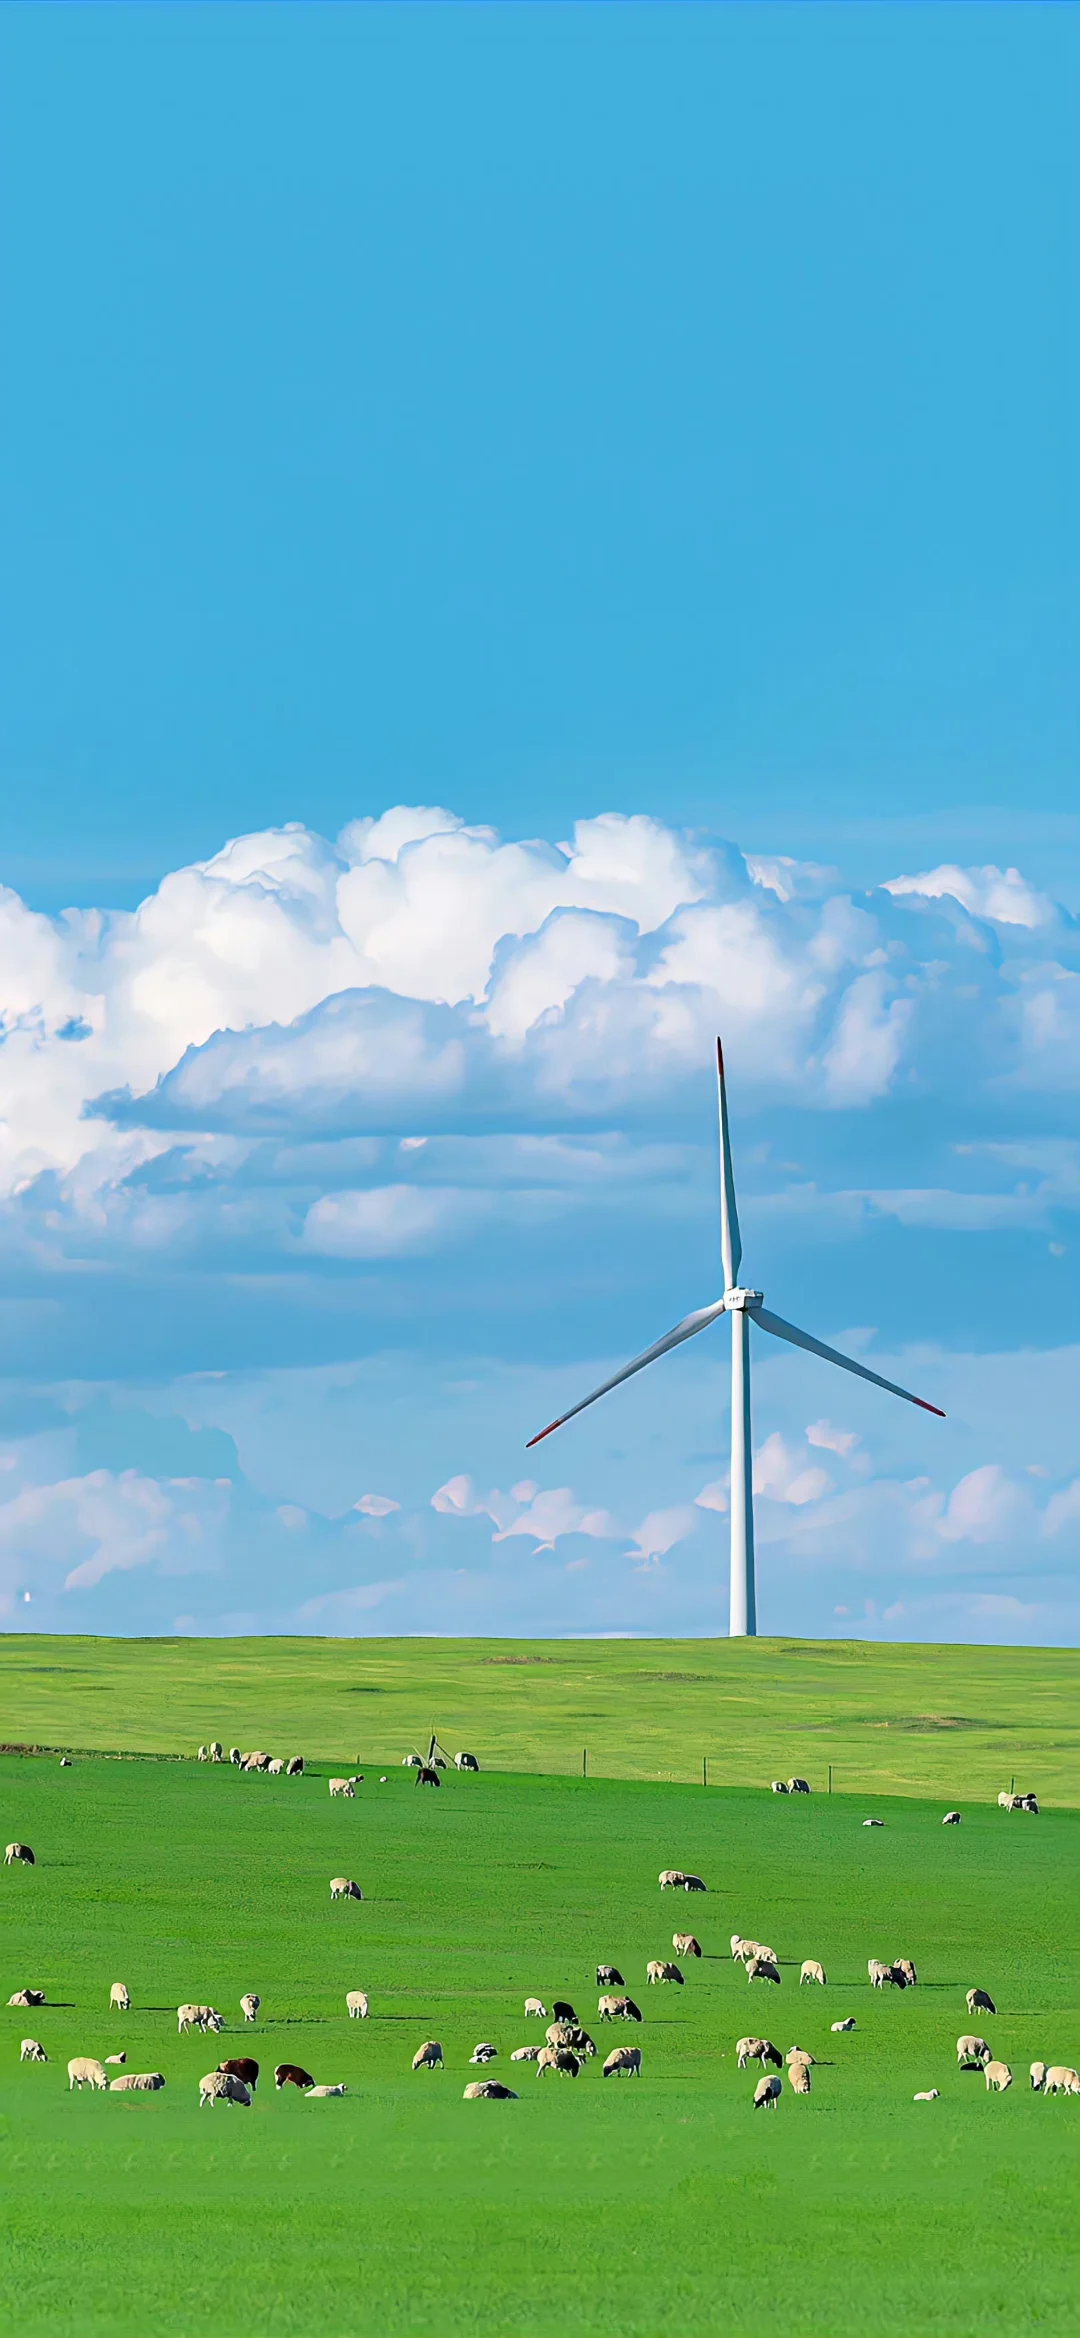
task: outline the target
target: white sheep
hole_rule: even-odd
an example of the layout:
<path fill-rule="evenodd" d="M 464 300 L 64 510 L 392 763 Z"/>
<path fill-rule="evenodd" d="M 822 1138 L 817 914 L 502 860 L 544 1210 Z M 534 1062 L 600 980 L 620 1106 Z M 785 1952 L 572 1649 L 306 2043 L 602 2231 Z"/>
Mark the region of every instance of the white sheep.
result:
<path fill-rule="evenodd" d="M 249 2089 L 235 2074 L 216 2071 L 205 2075 L 199 2082 L 199 2107 L 213 2107 L 218 2102 L 226 2102 L 242 2107 L 251 2107 L 252 2098 Z"/>
<path fill-rule="evenodd" d="M 166 2082 L 163 2074 L 159 2072 L 147 2072 L 143 2073 L 127 2073 L 111 2081 L 109 2087 L 109 2091 L 158 2091 L 165 2087 Z"/>
<path fill-rule="evenodd" d="M 210 1757 L 208 1745 L 200 1745 L 197 1751 L 197 1757 L 198 1762 L 203 1763 L 209 1761 Z"/>
<path fill-rule="evenodd" d="M 1045 2080 L 1047 2067 L 1043 2061 L 1035 2061 L 1029 2066 L 1030 2086 L 1033 2091 L 1041 2091 Z"/>
<path fill-rule="evenodd" d="M 68 2061 L 69 2092 L 77 2088 L 81 2091 L 84 2084 L 96 2091 L 106 2091 L 107 2082 L 104 2067 L 98 2059 L 87 2057 L 75 2057 Z"/>
<path fill-rule="evenodd" d="M 628 2077 L 640 2077 L 642 2056 L 640 2047 L 624 2047 L 615 2048 L 607 2057 L 603 2066 L 602 2075 L 605 2079 L 611 2076 Z"/>
<path fill-rule="evenodd" d="M 939 2091 L 935 2088 L 918 2092 L 912 2097 L 915 2102 L 930 2101 L 939 2099 Z"/>
<path fill-rule="evenodd" d="M 217 1741 L 212 1741 L 208 1747 L 210 1762 L 219 1763 L 223 1760 L 223 1749 L 221 1743 Z"/>
<path fill-rule="evenodd" d="M 443 2066 L 443 2051 L 441 2043 L 429 2040 L 424 2043 L 413 2057 L 412 2070 L 417 2071 L 423 2068 L 432 2069 Z"/>
<path fill-rule="evenodd" d="M 332 1901 L 344 1898 L 350 1898 L 362 1902 L 363 1896 L 361 1889 L 353 1880 L 343 1877 L 334 1877 L 330 1883 L 330 1896 Z"/>
<path fill-rule="evenodd" d="M 328 1781 L 330 1798 L 355 1798 L 353 1784 L 351 1778 L 331 1777 Z"/>
<path fill-rule="evenodd" d="M 953 1810 L 946 1813 L 943 1818 L 941 1823 L 945 1826 L 957 1825 L 961 1823 L 961 1812 Z M 924 2097 L 917 2097 L 914 2099 L 928 2099 Z"/>
<path fill-rule="evenodd" d="M 669 1888 L 684 1888 L 686 1880 L 684 1872 L 680 1870 L 663 1870 L 659 1876 L 659 1886 L 662 1891 Z"/>
<path fill-rule="evenodd" d="M 790 1794 L 808 1794 L 812 1791 L 809 1783 L 801 1777 L 794 1777 L 787 1782 L 787 1789 Z"/>
<path fill-rule="evenodd" d="M 49 2058 L 40 2042 L 32 2038 L 25 2038 L 21 2041 L 20 2062 L 35 2062 L 46 2063 Z"/>
<path fill-rule="evenodd" d="M 1004 2092 L 1012 2083 L 1012 2072 L 1008 2065 L 998 2060 L 991 2060 L 984 2065 L 984 2076 L 987 2091 Z"/>
<path fill-rule="evenodd" d="M 116 1982 L 111 1985 L 109 2001 L 110 2009 L 125 2011 L 130 2010 L 130 1996 L 126 1985 L 121 1982 Z"/>
<path fill-rule="evenodd" d="M 748 1983 L 758 1979 L 778 1985 L 781 1981 L 781 1975 L 775 1962 L 762 1956 L 754 1956 L 748 1962 L 745 1969 Z"/>
<path fill-rule="evenodd" d="M 242 1996 L 239 2003 L 245 2022 L 254 2023 L 261 2004 L 261 1998 L 257 1993 L 249 1992 Z"/>
<path fill-rule="evenodd" d="M 488 2042 L 480 2042 L 475 2048 L 470 2058 L 470 2064 L 475 2065 L 484 2065 L 492 2059 L 497 2058 L 498 2050 L 494 2045 Z"/>
<path fill-rule="evenodd" d="M 781 2081 L 778 2075 L 773 2074 L 761 2077 L 755 2088 L 753 2103 L 754 2109 L 768 2107 L 775 2108 L 781 2092 Z"/>
<path fill-rule="evenodd" d="M 305 2099 L 322 2099 L 345 2096 L 348 2091 L 346 2084 L 342 2083 L 316 2085 L 306 2090 Z"/>
<path fill-rule="evenodd" d="M 286 1775 L 290 1777 L 302 1775 L 304 1771 L 304 1757 L 296 1756 L 288 1760 L 286 1767 Z"/>
<path fill-rule="evenodd" d="M 539 2046 L 524 2046 L 512 2051 L 510 2058 L 512 2062 L 536 2061 L 540 2054 L 543 2049 Z"/>
<path fill-rule="evenodd" d="M 285 1769 L 285 1762 L 283 1758 L 274 1757 L 267 1766 L 267 1774 L 272 1775 L 282 1775 Z"/>
<path fill-rule="evenodd" d="M 1048 2095 L 1060 2092 L 1068 2094 L 1080 2094 L 1080 2077 L 1075 2069 L 1069 2066 L 1058 2065 L 1047 2068 L 1042 2091 Z"/>
<path fill-rule="evenodd" d="M 553 2071 L 558 2075 L 569 2075 L 575 2079 L 579 2073 L 581 2064 L 577 2055 L 569 2047 L 548 2045 L 538 2054 L 536 2067 L 538 2076 Z"/>
<path fill-rule="evenodd" d="M 352 1990 L 346 1993 L 346 2007 L 349 2018 L 356 2019 L 367 2019 L 369 2015 L 369 2001 L 367 1993 L 361 1990 Z"/>
<path fill-rule="evenodd" d="M 647 1965 L 647 1985 L 670 1983 L 684 1984 L 684 1976 L 677 1963 L 664 1960 L 650 1960 Z"/>
<path fill-rule="evenodd" d="M 822 1964 L 816 1960 L 805 1960 L 802 1964 L 800 1974 L 800 1986 L 809 1983 L 826 1986 L 826 1975 Z"/>
<path fill-rule="evenodd" d="M 794 2093 L 809 2096 L 811 2089 L 810 2062 L 799 2055 L 794 2059 L 788 2058 L 788 2075 L 789 2085 Z"/>
<path fill-rule="evenodd" d="M 837 2034 L 853 2031 L 856 2027 L 856 2021 L 854 2017 L 848 2017 L 830 2025 L 832 2033 Z"/>
<path fill-rule="evenodd" d="M 771 1790 L 774 1794 L 785 1795 L 789 1792 L 789 1787 L 783 1780 L 773 1780 L 771 1783 Z"/>
<path fill-rule="evenodd" d="M 527 1997 L 524 2004 L 524 2013 L 525 2017 L 547 2018 L 546 2008 L 539 1997 Z"/>
<path fill-rule="evenodd" d="M 966 2034 L 957 2038 L 956 2045 L 958 2067 L 983 2066 L 992 2059 L 992 2049 L 986 2040 L 978 2036 Z"/>

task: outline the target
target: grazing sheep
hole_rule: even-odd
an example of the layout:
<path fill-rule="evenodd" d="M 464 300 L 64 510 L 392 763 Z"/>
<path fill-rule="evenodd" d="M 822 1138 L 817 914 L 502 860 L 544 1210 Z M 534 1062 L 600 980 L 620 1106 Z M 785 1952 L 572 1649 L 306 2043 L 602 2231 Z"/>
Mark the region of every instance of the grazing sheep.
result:
<path fill-rule="evenodd" d="M 781 2079 L 775 2075 L 763 2076 L 758 2082 L 754 2092 L 753 2105 L 754 2109 L 769 2107 L 775 2108 L 781 2092 Z"/>
<path fill-rule="evenodd" d="M 60 1767 L 68 1767 L 73 1766 L 70 1758 L 66 1756 L 60 1756 Z"/>
<path fill-rule="evenodd" d="M 802 1964 L 800 1974 L 800 1986 L 808 1983 L 826 1986 L 826 1975 L 822 1964 L 816 1960 L 805 1960 Z"/>
<path fill-rule="evenodd" d="M 125 1984 L 118 1982 L 111 1985 L 109 2001 L 110 2009 L 125 2011 L 130 2010 L 130 1998 L 128 1990 Z"/>
<path fill-rule="evenodd" d="M 161 2091 L 167 2082 L 161 2072 L 145 2072 L 143 2073 L 127 2073 L 109 2082 L 109 2091 Z"/>
<path fill-rule="evenodd" d="M 552 2018 L 573 2024 L 577 2022 L 576 2010 L 570 2002 L 557 1998 L 553 2000 L 552 2013 Z"/>
<path fill-rule="evenodd" d="M 363 1894 L 360 1888 L 353 1880 L 343 1877 L 334 1877 L 330 1883 L 330 1896 L 332 1901 L 344 1898 L 354 1899 L 362 1902 Z"/>
<path fill-rule="evenodd" d="M 785 2062 L 790 2065 L 798 2061 L 804 2062 L 814 2066 L 816 2058 L 808 2050 L 794 2046 L 788 2050 L 784 2058 Z"/>
<path fill-rule="evenodd" d="M 786 1795 L 789 1791 L 788 1785 L 783 1780 L 773 1780 L 771 1783 L 771 1791 L 775 1794 Z"/>
<path fill-rule="evenodd" d="M 575 2079 L 579 2073 L 581 2065 L 579 2058 L 568 2046 L 546 2046 L 537 2057 L 537 2074 L 542 2075 L 553 2069 L 557 2075 L 569 2075 Z"/>
<path fill-rule="evenodd" d="M 936 2088 L 919 2092 L 914 2095 L 913 2100 L 917 2102 L 927 2101 L 931 2101 L 939 2099 L 939 2092 Z"/>
<path fill-rule="evenodd" d="M 285 1767 L 284 1759 L 276 1757 L 269 1762 L 267 1766 L 267 1775 L 280 1775 L 284 1773 Z"/>
<path fill-rule="evenodd" d="M 458 1771 L 478 1773 L 479 1769 L 479 1764 L 475 1756 L 467 1752 L 459 1752 L 455 1757 L 455 1766 Z"/>
<path fill-rule="evenodd" d="M 801 2095 L 809 2095 L 811 2091 L 811 2064 L 800 2056 L 788 2061 L 788 2081 L 792 2091 Z"/>
<path fill-rule="evenodd" d="M 1039 1804 L 1035 1793 L 1024 1794 L 1019 1799 L 1020 1807 L 1024 1810 L 1033 1814 L 1039 1815 Z"/>
<path fill-rule="evenodd" d="M 538 1997 L 527 1997 L 524 2004 L 524 2014 L 526 2018 L 530 2017 L 547 2018 L 546 2008 Z"/>
<path fill-rule="evenodd" d="M 741 1942 L 739 1954 L 744 1966 L 755 1958 L 760 1958 L 770 1963 L 778 1965 L 779 1961 L 777 1953 L 772 1947 L 754 1940 L 745 1939 Z"/>
<path fill-rule="evenodd" d="M 853 2016 L 830 2024 L 832 2033 L 837 2034 L 853 2031 L 856 2027 L 856 2021 Z"/>
<path fill-rule="evenodd" d="M 443 2066 L 443 2050 L 440 2042 L 427 2040 L 413 2057 L 412 2066 L 414 2072 L 423 2068 L 432 2069 Z"/>
<path fill-rule="evenodd" d="M 515 2100 L 519 2099 L 516 2093 L 497 2080 L 471 2082 L 465 2087 L 463 2100 L 487 2099 L 492 2100 Z"/>
<path fill-rule="evenodd" d="M 417 1753 L 411 1753 L 402 1758 L 402 1766 L 413 1768 L 419 1768 L 423 1767 L 422 1759 Z"/>
<path fill-rule="evenodd" d="M 290 1777 L 302 1775 L 304 1771 L 304 1757 L 296 1756 L 288 1760 L 285 1774 Z"/>
<path fill-rule="evenodd" d="M 917 1985 L 917 1972 L 912 1960 L 905 1957 L 895 1959 L 892 1968 L 893 1974 L 902 1976 L 904 1982 L 907 1987 L 913 1987 Z"/>
<path fill-rule="evenodd" d="M 346 1993 L 346 2007 L 349 2018 L 356 2019 L 367 2019 L 369 2015 L 369 2001 L 367 1993 L 361 1990 L 353 1990 Z"/>
<path fill-rule="evenodd" d="M 16 1862 L 31 1865 L 36 1864 L 34 1851 L 27 1845 L 16 1841 L 8 1844 L 5 1851 L 5 1865 L 10 1865 Z"/>
<path fill-rule="evenodd" d="M 511 2054 L 510 2058 L 512 2062 L 536 2061 L 543 2050 L 540 2046 L 525 2046 L 514 2050 Z"/>
<path fill-rule="evenodd" d="M 809 1783 L 801 1777 L 794 1777 L 788 1781 L 787 1789 L 790 1794 L 808 1794 L 812 1791 Z"/>
<path fill-rule="evenodd" d="M 245 2022 L 254 2023 L 261 2004 L 261 1999 L 258 1994 L 249 1992 L 242 1996 L 239 2003 Z"/>
<path fill-rule="evenodd" d="M 956 2042 L 958 2068 L 982 2067 L 992 2059 L 992 2050 L 988 2042 L 978 2036 L 965 2034 L 959 2037 Z"/>
<path fill-rule="evenodd" d="M 628 1995 L 622 1996 L 605 1995 L 600 1998 L 598 2006 L 598 2014 L 601 2019 L 625 2019 L 642 2022 L 643 2016 L 638 2006 Z"/>
<path fill-rule="evenodd" d="M 223 1749 L 221 1743 L 217 1741 L 211 1741 L 208 1749 L 211 1762 L 216 1763 L 220 1763 L 223 1759 Z"/>
<path fill-rule="evenodd" d="M 549 2025 L 545 2034 L 547 2044 L 553 2047 L 571 2045 L 577 2028 L 576 2022 L 559 2019 Z"/>
<path fill-rule="evenodd" d="M 647 1985 L 673 1982 L 684 1986 L 685 1977 L 677 1963 L 663 1960 L 650 1960 L 647 1966 Z"/>
<path fill-rule="evenodd" d="M 177 2008 L 178 2034 L 182 2035 L 191 2029 L 216 2033 L 224 2027 L 223 2017 L 212 2007 L 187 2003 Z"/>
<path fill-rule="evenodd" d="M 687 1892 L 697 1892 L 704 1893 L 707 1889 L 705 1882 L 699 1876 L 687 1873 L 682 1877 L 682 1888 Z"/>
<path fill-rule="evenodd" d="M 352 1780 L 348 1778 L 331 1777 L 328 1782 L 330 1797 L 355 1798 Z"/>
<path fill-rule="evenodd" d="M 772 2064 L 779 2069 L 782 2065 L 782 2058 L 779 2050 L 770 2040 L 752 2037 L 744 2037 L 737 2042 L 737 2067 L 741 2070 L 749 2060 L 758 2059 L 763 2065 Z"/>
<path fill-rule="evenodd" d="M 234 1746 L 230 1748 L 228 1758 L 230 1764 L 237 1767 L 241 1766 L 242 1756 L 239 1748 Z"/>
<path fill-rule="evenodd" d="M 254 2058 L 243 2056 L 224 2060 L 218 2067 L 219 2074 L 235 2076 L 254 2093 L 257 2087 L 260 2065 Z"/>
<path fill-rule="evenodd" d="M 275 2068 L 275 2087 L 279 2092 L 288 2084 L 302 2091 L 309 2089 L 315 2083 L 313 2077 L 300 2066 L 290 2063 L 283 2063 Z"/>
<path fill-rule="evenodd" d="M 731 1957 L 733 1962 L 739 1961 L 745 1944 L 741 1936 L 734 1934 L 730 1936 Z"/>
<path fill-rule="evenodd" d="M 677 1957 L 692 1957 L 700 1959 L 703 1953 L 700 1943 L 692 1933 L 683 1933 L 675 1932 L 672 1937 L 672 1945 Z"/>
<path fill-rule="evenodd" d="M 202 2078 L 199 2083 L 199 2107 L 213 2107 L 218 2101 L 251 2108 L 251 2094 L 240 2079 L 231 2074 L 215 2071 Z"/>
<path fill-rule="evenodd" d="M 268 1770 L 270 1758 L 264 1751 L 256 1750 L 249 1753 L 242 1765 L 246 1771 L 259 1772 Z"/>
<path fill-rule="evenodd" d="M 315 2085 L 306 2090 L 306 2099 L 322 2099 L 345 2096 L 348 2091 L 347 2085 L 342 2083 Z"/>
<path fill-rule="evenodd" d="M 595 2057 L 596 2051 L 595 2043 L 587 2031 L 577 2025 L 572 2031 L 569 2042 L 573 2050 L 583 2059 Z"/>
<path fill-rule="evenodd" d="M 474 2065 L 482 2065 L 497 2057 L 498 2050 L 492 2043 L 482 2042 L 476 2046 L 470 2058 L 470 2063 Z"/>
<path fill-rule="evenodd" d="M 961 1812 L 953 1810 L 946 1813 L 943 1818 L 941 1823 L 946 1826 L 957 1825 L 961 1823 Z M 917 2097 L 914 2099 L 932 2099 L 927 2097 Z M 936 2089 L 934 2093 L 936 2097 Z"/>
<path fill-rule="evenodd" d="M 682 1870 L 666 1870 L 660 1872 L 659 1881 L 660 1889 L 664 1890 L 668 1888 L 681 1888 L 685 1886 L 686 1879 Z"/>
<path fill-rule="evenodd" d="M 27 2009 L 44 2005 L 46 2001 L 45 1991 L 27 1988 L 13 1994 L 8 2001 L 8 2006 Z"/>
<path fill-rule="evenodd" d="M 992 2060 L 984 2065 L 984 2074 L 987 2091 L 1004 2092 L 1012 2083 L 1012 2073 L 1009 2065 L 997 2060 Z"/>
<path fill-rule="evenodd" d="M 605 2079 L 611 2076 L 628 2077 L 640 2077 L 642 2057 L 640 2048 L 621 2047 L 613 2050 L 606 2059 L 603 2066 L 602 2075 Z"/>
<path fill-rule="evenodd" d="M 870 1984 L 872 1988 L 880 1989 L 889 1984 L 893 1984 L 895 1978 L 892 1966 L 877 1959 L 870 1958 L 867 1967 Z"/>
<path fill-rule="evenodd" d="M 613 1986 L 624 1986 L 623 1976 L 616 1966 L 608 1964 L 598 1964 L 596 1968 L 596 1982 L 598 1988 Z"/>
<path fill-rule="evenodd" d="M 1047 2067 L 1043 2061 L 1035 2061 L 1030 2066 L 1029 2076 L 1031 2089 L 1035 2091 L 1041 2091 L 1045 2080 Z"/>
<path fill-rule="evenodd" d="M 86 2057 L 76 2057 L 68 2061 L 69 2092 L 77 2088 L 81 2091 L 84 2083 L 96 2091 L 105 2091 L 107 2083 L 104 2067 L 98 2059 Z"/>
<path fill-rule="evenodd" d="M 1042 2091 L 1048 2095 L 1063 2092 L 1067 2094 L 1080 2094 L 1080 2076 L 1077 2071 L 1069 2066 L 1058 2065 L 1047 2068 Z"/>
<path fill-rule="evenodd" d="M 201 1763 L 209 1761 L 210 1757 L 209 1752 L 209 1748 L 202 1744 L 197 1750 L 197 1761 Z"/>
<path fill-rule="evenodd" d="M 40 2042 L 32 2038 L 24 2038 L 21 2043 L 20 2056 L 20 2062 L 40 2062 L 45 2064 L 48 2060 L 48 2056 Z"/>
<path fill-rule="evenodd" d="M 982 2010 L 996 2016 L 996 2005 L 988 1993 L 983 1989 L 976 1987 L 969 1990 L 966 1995 L 966 2003 L 969 2014 L 974 2015 L 976 2011 Z"/>
<path fill-rule="evenodd" d="M 758 1979 L 780 1985 L 781 1975 L 775 1962 L 762 1956 L 753 1956 L 745 1967 L 748 1983 Z"/>

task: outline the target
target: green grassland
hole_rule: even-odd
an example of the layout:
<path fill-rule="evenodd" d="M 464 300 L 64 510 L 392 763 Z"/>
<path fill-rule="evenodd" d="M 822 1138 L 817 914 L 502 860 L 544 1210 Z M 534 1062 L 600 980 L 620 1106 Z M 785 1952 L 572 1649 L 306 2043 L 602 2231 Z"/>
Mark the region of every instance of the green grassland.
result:
<path fill-rule="evenodd" d="M 328 1799 L 325 1761 L 296 1781 L 170 1761 L 0 1759 L 3 1834 L 34 1845 L 38 1866 L 0 1870 L 0 2001 L 25 1984 L 47 1989 L 44 2010 L 0 2012 L 0 2151 L 7 2246 L 0 2261 L 0 2329 L 37 2338 L 442 2338 L 719 2338 L 896 2338 L 1074 2332 L 1080 2101 L 1028 2091 L 1029 2061 L 1080 2061 L 1079 1815 L 1064 1808 L 1016 1817 L 955 1792 L 963 1825 L 942 1829 L 943 1800 L 867 1792 L 781 1799 L 749 1787 L 488 1773 L 421 1790 L 386 1754 L 347 1803 Z M 134 1668 L 109 1700 L 113 1736 L 142 1742 L 229 1732 L 261 1744 L 396 1748 L 404 1709 L 357 1697 L 351 1735 L 339 1727 L 348 1672 L 390 1674 L 390 1649 L 314 1650 L 309 1676 L 339 1696 L 300 1707 L 300 1653 L 263 1650 L 261 1709 L 241 1651 L 218 1647 L 196 1722 L 193 1679 L 156 1714 Z M 528 1992 L 569 1995 L 598 2038 L 643 2047 L 641 2081 L 539 2078 L 508 2055 L 541 2029 L 521 2015 Z M 754 2068 L 739 2074 L 733 2047 L 750 2030 L 819 2055 L 812 2095 L 753 2112 Z M 979 2024 L 1018 2076 L 1002 2098 L 954 2066 L 967 1986 L 990 1988 L 999 2013 Z M 130 2069 L 163 2069 L 167 2090 L 144 2097 L 68 2095 L 66 2058 L 124 2045 Z M 539 1764 L 567 1714 L 524 1667 L 498 1712 L 503 1748 L 514 1717 Z M 224 2054 L 248 2051 L 265 2069 L 253 2109 L 197 2110 L 197 2078 Z M 617 1650 L 618 1696 L 603 1651 L 563 1651 L 561 1684 L 591 1676 L 632 1739 L 628 1666 L 639 1647 Z M 597 2026 L 596 1960 L 617 1962 L 646 2014 L 640 2030 Z M 681 1988 L 645 1988 L 645 1963 L 691 1925 L 706 1949 Z M 732 1930 L 754 1932 L 780 1951 L 782 1987 L 749 1986 L 727 1951 Z M 464 2103 L 469 2054 L 490 2038 L 518 2102 Z M 419 1651 L 407 1650 L 413 1699 L 445 1723 L 454 1675 L 441 1645 L 428 1676 Z M 346 2099 L 315 2102 L 272 2090 L 279 2058 L 350 2086 Z M 188 1998 L 217 2003 L 228 2019 L 220 2042 L 176 2037 L 175 2005 Z M 866 1958 L 907 1954 L 920 1968 L 915 1991 L 871 1993 Z M 488 1753 L 462 1653 L 453 1719 Z M 659 1894 L 657 1872 L 672 1863 L 703 1874 L 709 1895 Z M 20 1727 L 59 1737 L 59 1700 L 20 1710 Z M 427 2036 L 442 2040 L 446 2069 L 413 2075 L 411 2055 Z M 364 1902 L 330 1905 L 328 1878 L 340 1871 L 362 1883 Z M 803 1956 L 826 1963 L 826 1990 L 797 1987 Z M 250 1988 L 264 1999 L 256 2030 L 243 2029 L 237 2001 Z M 343 1993 L 368 1988 L 372 2018 L 348 2022 Z M 24 2033 L 46 2044 L 49 2067 L 18 2065 Z M 967 1742 L 929 1747 L 951 1777 Z M 132 1990 L 129 2016 L 106 2010 L 115 1979 Z M 787 1715 L 786 1750 L 812 1743 Z M 970 1670 L 957 1709 L 980 1706 Z M 829 2023 L 851 2012 L 857 2030 L 834 2038 Z M 65 1685 L 65 1723 L 83 1714 Z M 703 1647 L 693 1665 L 722 1677 Z"/>
<path fill-rule="evenodd" d="M 568 1775 L 580 1771 L 583 1746 L 593 1775 L 671 1781 L 700 1779 L 702 1757 L 718 1785 L 756 1785 L 797 1772 L 824 1789 L 831 1762 L 839 1790 L 991 1799 L 1013 1779 L 1048 1804 L 1080 1806 L 1080 1652 L 782 1641 L 526 1642 L 459 1640 L 96 1640 L 19 1634 L 0 1639 L 0 1739 L 8 1743 L 189 1753 L 209 1738 L 308 1756 L 395 1761 L 434 1723 L 452 1747 L 472 1747 L 487 1769 Z"/>

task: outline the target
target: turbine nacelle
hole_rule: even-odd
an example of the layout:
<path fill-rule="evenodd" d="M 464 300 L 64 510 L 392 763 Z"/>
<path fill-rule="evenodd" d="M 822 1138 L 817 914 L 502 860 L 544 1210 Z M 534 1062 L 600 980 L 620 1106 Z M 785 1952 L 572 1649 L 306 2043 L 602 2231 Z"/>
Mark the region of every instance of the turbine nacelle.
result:
<path fill-rule="evenodd" d="M 738 1286 L 734 1286 L 725 1291 L 723 1303 L 725 1310 L 730 1312 L 751 1310 L 763 1304 L 764 1296 L 763 1291 Z"/>

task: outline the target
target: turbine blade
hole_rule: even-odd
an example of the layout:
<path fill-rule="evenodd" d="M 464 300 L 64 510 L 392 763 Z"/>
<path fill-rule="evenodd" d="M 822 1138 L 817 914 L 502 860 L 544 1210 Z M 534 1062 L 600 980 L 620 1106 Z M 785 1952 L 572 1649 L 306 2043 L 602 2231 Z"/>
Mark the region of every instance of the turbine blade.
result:
<path fill-rule="evenodd" d="M 736 1285 L 742 1254 L 741 1238 L 736 1203 L 727 1109 L 725 1076 L 721 1042 L 717 1037 L 718 1103 L 719 1107 L 720 1155 L 721 1246 L 726 1290 Z"/>
<path fill-rule="evenodd" d="M 528 1441 L 526 1449 L 530 1449 L 600 1398 L 658 1358 L 705 1328 L 725 1311 L 722 1299 L 691 1314 L 671 1331 L 625 1366 L 607 1381 Z"/>
<path fill-rule="evenodd" d="M 941 1418 L 947 1417 L 941 1409 L 922 1399 L 780 1318 L 763 1307 L 748 1309 L 752 1320 L 773 1335 L 819 1356 Z"/>

